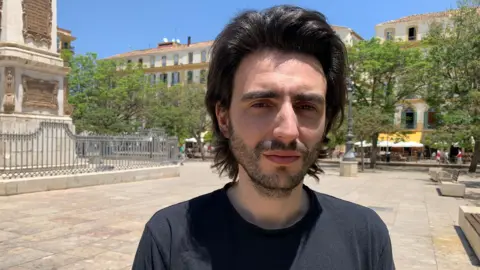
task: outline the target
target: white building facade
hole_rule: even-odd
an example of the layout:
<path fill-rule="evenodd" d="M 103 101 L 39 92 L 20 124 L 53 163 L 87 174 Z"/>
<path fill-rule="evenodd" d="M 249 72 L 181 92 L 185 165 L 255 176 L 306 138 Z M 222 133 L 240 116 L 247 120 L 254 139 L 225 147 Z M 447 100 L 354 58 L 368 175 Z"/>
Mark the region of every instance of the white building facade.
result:
<path fill-rule="evenodd" d="M 352 46 L 356 43 L 362 40 L 364 40 L 360 35 L 350 28 L 341 26 L 332 25 L 333 29 L 342 40 L 346 46 Z"/>
<path fill-rule="evenodd" d="M 152 83 L 161 82 L 171 86 L 181 83 L 205 83 L 210 55 L 210 48 L 214 41 L 191 43 L 189 38 L 188 44 L 181 44 L 177 41 L 166 41 L 159 43 L 157 47 L 151 49 L 134 51 L 121 54 L 110 57 L 107 59 L 123 59 L 129 62 L 142 64 Z"/>

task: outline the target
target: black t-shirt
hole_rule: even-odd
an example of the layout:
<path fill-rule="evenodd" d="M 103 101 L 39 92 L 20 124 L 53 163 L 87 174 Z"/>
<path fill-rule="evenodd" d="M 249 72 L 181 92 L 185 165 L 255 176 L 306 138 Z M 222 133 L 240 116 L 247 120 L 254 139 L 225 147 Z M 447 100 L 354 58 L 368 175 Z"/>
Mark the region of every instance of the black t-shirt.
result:
<path fill-rule="evenodd" d="M 291 269 L 308 270 L 312 269 L 339 270 L 390 270 L 395 269 L 389 235 L 386 225 L 373 210 L 328 195 L 315 192 L 306 186 L 303 187 L 309 195 L 310 207 L 307 213 L 299 222 L 288 228 L 275 230 L 266 230 L 244 220 L 229 201 L 226 190 L 230 187 L 228 183 L 225 187 L 208 194 L 168 207 L 157 212 L 146 225 L 133 264 L 133 270 L 189 270 L 193 269 L 198 270 L 284 270 Z"/>

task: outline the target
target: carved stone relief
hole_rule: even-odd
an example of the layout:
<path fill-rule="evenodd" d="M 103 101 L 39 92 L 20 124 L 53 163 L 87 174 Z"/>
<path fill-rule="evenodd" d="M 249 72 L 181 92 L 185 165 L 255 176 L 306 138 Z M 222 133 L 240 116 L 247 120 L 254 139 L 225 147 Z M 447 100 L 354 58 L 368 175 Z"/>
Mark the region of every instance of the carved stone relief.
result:
<path fill-rule="evenodd" d="M 63 101 L 64 111 L 64 115 L 69 116 L 73 113 L 73 107 L 72 105 L 68 103 L 68 96 L 69 92 L 68 87 L 68 79 L 66 78 L 64 78 L 64 82 L 63 86 L 64 92 L 63 97 L 64 97 Z"/>
<path fill-rule="evenodd" d="M 58 81 L 47 81 L 30 77 L 23 74 L 22 78 L 23 90 L 23 106 L 26 107 L 49 108 L 50 109 L 58 109 L 58 104 L 57 100 L 58 94 L 58 89 L 59 85 Z"/>
<path fill-rule="evenodd" d="M 4 102 L 3 107 L 4 113 L 10 114 L 14 112 L 15 108 L 15 68 L 13 67 L 6 67 L 5 70 L 5 74 L 4 79 L 5 77 L 4 88 L 5 92 L 4 93 Z"/>
<path fill-rule="evenodd" d="M 2 29 L 2 25 L 1 21 L 2 23 L 3 6 L 3 0 L 0 0 L 0 33 L 2 32 L 3 28 Z"/>
<path fill-rule="evenodd" d="M 51 35 L 53 14 L 52 9 L 52 0 L 22 0 L 23 16 L 23 31 L 24 39 L 31 38 L 35 42 L 44 42 L 49 48 L 52 43 L 52 39 Z"/>

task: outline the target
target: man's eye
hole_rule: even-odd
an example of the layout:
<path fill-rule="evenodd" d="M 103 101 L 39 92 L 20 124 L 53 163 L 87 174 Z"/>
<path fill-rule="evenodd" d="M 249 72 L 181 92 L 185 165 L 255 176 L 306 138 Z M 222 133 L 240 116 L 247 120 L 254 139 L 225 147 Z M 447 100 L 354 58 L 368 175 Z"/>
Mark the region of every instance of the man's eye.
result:
<path fill-rule="evenodd" d="M 258 103 L 254 103 L 252 106 L 252 107 L 259 108 L 270 107 L 270 105 L 264 102 L 256 102 Z"/>
<path fill-rule="evenodd" d="M 298 109 L 305 110 L 315 110 L 317 109 L 313 106 L 308 104 L 299 104 L 296 106 Z"/>

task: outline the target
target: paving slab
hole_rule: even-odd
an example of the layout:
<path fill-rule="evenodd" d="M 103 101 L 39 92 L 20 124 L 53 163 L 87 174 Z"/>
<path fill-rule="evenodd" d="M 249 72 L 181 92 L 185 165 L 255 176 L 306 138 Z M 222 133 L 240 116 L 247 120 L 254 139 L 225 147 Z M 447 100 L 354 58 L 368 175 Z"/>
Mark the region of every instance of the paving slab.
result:
<path fill-rule="evenodd" d="M 0 198 L 0 269 L 20 270 L 43 269 L 130 269 L 138 242 L 146 222 L 157 210 L 221 187 L 229 180 L 220 178 L 209 168 L 210 163 L 194 162 L 181 167 L 181 177 L 129 183 L 25 194 Z M 369 207 L 376 211 L 389 227 L 397 269 L 448 270 L 479 269 L 479 263 L 458 226 L 458 209 L 460 205 L 479 205 L 480 185 L 468 184 L 466 198 L 443 197 L 438 194 L 437 186 L 429 181 L 427 172 L 383 171 L 360 173 L 354 178 L 341 178 L 337 169 L 329 167 L 318 183 L 308 178 L 306 182 L 312 189 Z"/>

